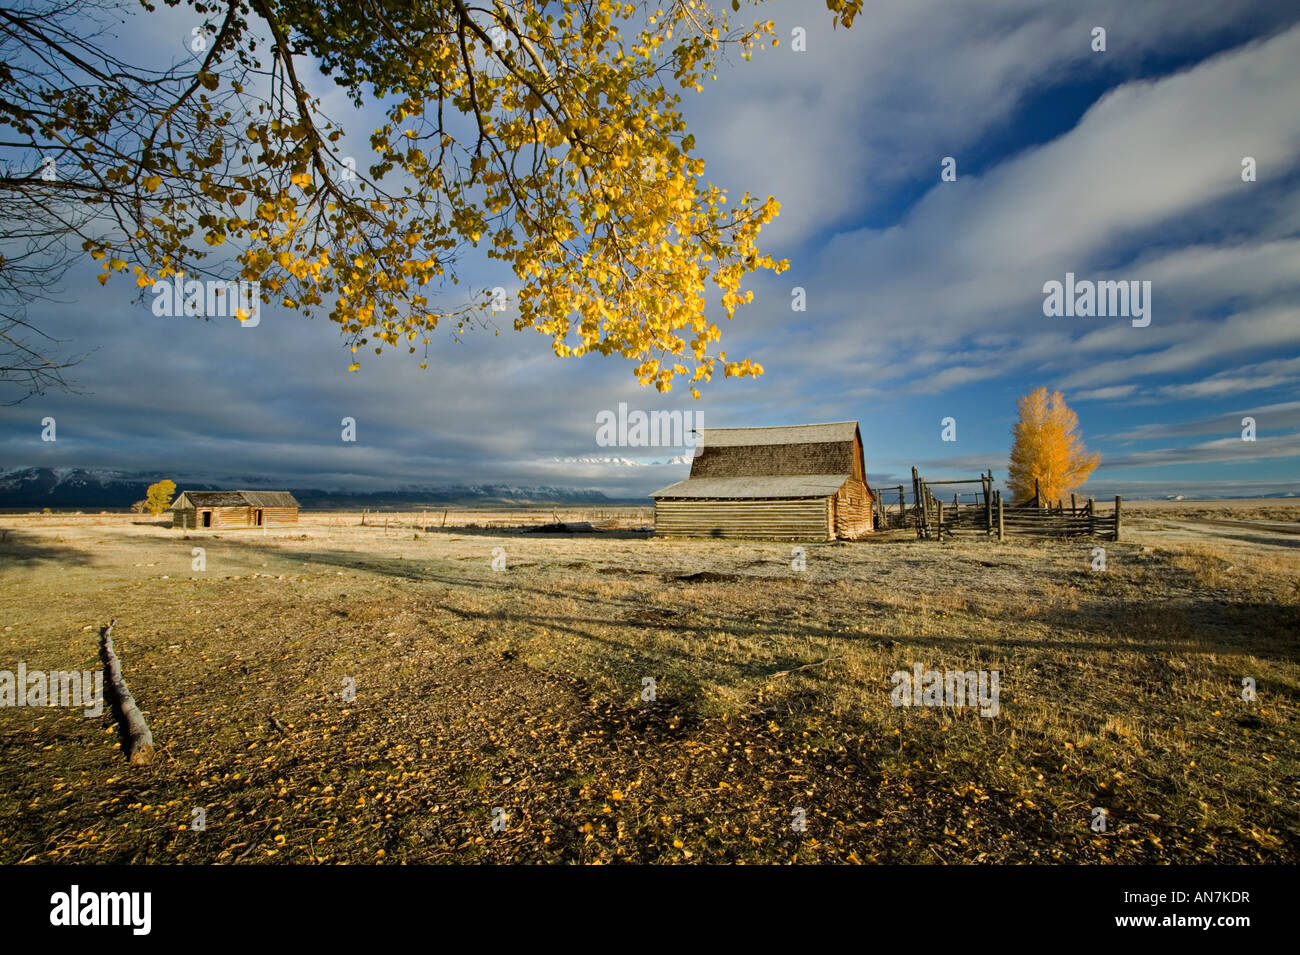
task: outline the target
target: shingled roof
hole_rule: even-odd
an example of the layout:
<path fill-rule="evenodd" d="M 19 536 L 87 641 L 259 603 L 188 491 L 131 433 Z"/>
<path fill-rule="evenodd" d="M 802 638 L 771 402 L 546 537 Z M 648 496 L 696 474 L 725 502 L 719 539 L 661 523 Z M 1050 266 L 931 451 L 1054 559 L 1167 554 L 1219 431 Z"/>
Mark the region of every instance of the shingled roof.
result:
<path fill-rule="evenodd" d="M 688 479 L 651 494 L 651 498 L 698 498 L 741 499 L 789 497 L 823 497 L 835 493 L 855 472 L 856 421 L 779 427 L 703 429 Z"/>
<path fill-rule="evenodd" d="M 782 445 L 836 442 L 852 442 L 858 427 L 855 421 L 789 426 L 703 429 L 701 443 L 707 446 L 737 446 Z"/>
<path fill-rule="evenodd" d="M 232 491 L 184 491 L 175 501 L 170 509 L 177 510 L 198 507 L 211 507 L 246 506 L 263 508 L 272 507 L 301 507 L 289 491 L 270 491 L 234 490 Z"/>

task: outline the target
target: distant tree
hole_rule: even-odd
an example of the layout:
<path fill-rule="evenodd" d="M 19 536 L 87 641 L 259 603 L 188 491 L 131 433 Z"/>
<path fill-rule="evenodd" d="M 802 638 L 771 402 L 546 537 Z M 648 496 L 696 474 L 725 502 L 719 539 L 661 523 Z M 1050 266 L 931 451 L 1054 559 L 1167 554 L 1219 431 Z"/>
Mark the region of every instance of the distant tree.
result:
<path fill-rule="evenodd" d="M 1036 480 L 1044 503 L 1062 499 L 1084 483 L 1100 461 L 1100 455 L 1087 452 L 1078 431 L 1078 416 L 1067 406 L 1060 392 L 1048 393 L 1046 388 L 1038 388 L 1018 401 L 1020 418 L 1013 430 L 1014 439 L 1010 459 L 1008 483 L 1014 500 L 1025 500 L 1034 496 Z"/>
<path fill-rule="evenodd" d="M 170 506 L 176 489 L 175 483 L 170 480 L 163 480 L 147 487 L 146 507 L 151 515 L 156 517 Z"/>

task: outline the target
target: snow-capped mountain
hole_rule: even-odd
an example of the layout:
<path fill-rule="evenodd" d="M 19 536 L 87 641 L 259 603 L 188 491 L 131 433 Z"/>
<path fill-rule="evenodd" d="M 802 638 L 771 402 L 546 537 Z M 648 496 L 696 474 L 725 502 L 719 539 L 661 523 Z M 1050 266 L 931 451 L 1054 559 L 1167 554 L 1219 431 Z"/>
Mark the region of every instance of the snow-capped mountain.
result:
<path fill-rule="evenodd" d="M 145 498 L 148 486 L 168 475 L 96 469 L 32 467 L 0 472 L 0 508 L 69 508 L 92 509 L 125 508 Z M 598 490 L 545 486 L 472 484 L 434 487 L 409 487 L 391 491 L 366 492 L 288 487 L 303 506 L 308 508 L 417 506 L 422 503 L 467 505 L 584 504 L 600 505 L 621 503 Z M 173 477 L 180 490 L 208 490 L 237 487 L 284 487 L 283 483 L 272 479 L 245 477 L 214 484 L 186 481 Z"/>
<path fill-rule="evenodd" d="M 554 462 L 569 464 L 608 465 L 619 467 L 640 467 L 690 464 L 693 460 L 693 455 L 678 455 L 666 459 L 652 460 L 621 457 L 581 457 L 555 458 Z"/>

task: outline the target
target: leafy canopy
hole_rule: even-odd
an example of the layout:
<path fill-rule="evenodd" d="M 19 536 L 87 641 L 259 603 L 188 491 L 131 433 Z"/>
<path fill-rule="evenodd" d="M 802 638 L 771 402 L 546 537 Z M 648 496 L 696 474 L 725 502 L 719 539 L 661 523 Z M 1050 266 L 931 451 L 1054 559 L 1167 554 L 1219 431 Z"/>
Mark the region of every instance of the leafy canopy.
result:
<path fill-rule="evenodd" d="M 149 486 L 146 493 L 145 508 L 155 517 L 171 506 L 176 487 L 173 481 L 165 479 Z"/>
<path fill-rule="evenodd" d="M 597 353 L 633 359 L 638 381 L 665 390 L 684 377 L 695 395 L 721 361 L 724 376 L 760 375 L 760 365 L 713 350 L 721 331 L 707 316 L 712 298 L 729 320 L 754 294 L 741 286 L 749 273 L 787 268 L 757 248 L 758 233 L 780 209 L 775 198 L 730 197 L 707 179 L 680 110 L 683 91 L 699 91 L 729 48 L 749 60 L 755 47 L 778 43 L 773 20 L 741 21 L 739 1 L 718 9 L 704 0 L 673 0 L 663 7 L 610 0 L 422 0 L 376 0 L 323 4 L 315 0 L 163 0 L 168 6 L 189 6 L 205 23 L 190 67 L 157 75 L 71 53 L 57 36 L 42 49 L 67 65 L 53 80 L 16 77 L 29 85 L 0 119 L 69 173 L 55 185 L 28 177 L 23 186 L 103 214 L 65 217 L 86 251 L 101 262 L 100 282 L 128 272 L 142 292 L 178 274 L 260 282 L 261 298 L 310 315 L 322 310 L 340 326 L 351 349 L 425 348 L 438 325 L 454 323 L 458 335 L 494 300 L 487 289 L 450 304 L 437 294 L 457 282 L 456 263 L 475 246 L 507 266 L 517 287 L 515 327 L 547 334 L 557 356 Z M 310 64 L 332 79 L 356 106 L 378 105 L 385 118 L 368 136 L 372 160 L 361 165 L 342 153 L 344 130 L 325 116 L 302 78 Z M 835 24 L 851 26 L 862 0 L 826 0 Z M 52 19 L 26 25 L 50 31 Z"/>
<path fill-rule="evenodd" d="M 1078 416 L 1067 406 L 1060 392 L 1048 393 L 1046 388 L 1038 388 L 1018 401 L 1020 417 L 1013 429 L 1014 438 L 1010 458 L 1008 483 L 1014 500 L 1026 500 L 1033 497 L 1037 480 L 1042 503 L 1052 503 L 1064 498 L 1084 484 L 1101 459 L 1099 454 L 1087 452 L 1078 431 Z"/>

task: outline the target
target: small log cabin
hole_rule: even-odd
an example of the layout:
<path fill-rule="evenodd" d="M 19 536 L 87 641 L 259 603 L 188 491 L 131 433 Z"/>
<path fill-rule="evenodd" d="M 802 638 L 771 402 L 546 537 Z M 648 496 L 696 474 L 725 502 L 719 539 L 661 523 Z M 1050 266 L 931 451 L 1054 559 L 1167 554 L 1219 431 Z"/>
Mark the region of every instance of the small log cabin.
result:
<path fill-rule="evenodd" d="M 172 504 L 173 526 L 194 529 L 259 527 L 293 525 L 298 523 L 300 505 L 288 491 L 263 491 L 235 490 L 231 491 L 184 491 Z"/>
<path fill-rule="evenodd" d="M 862 442 L 857 421 L 781 427 L 710 429 L 702 430 L 688 479 L 653 493 L 656 536 L 694 536 L 800 540 L 855 539 L 872 532 L 874 495 L 866 481 Z"/>

